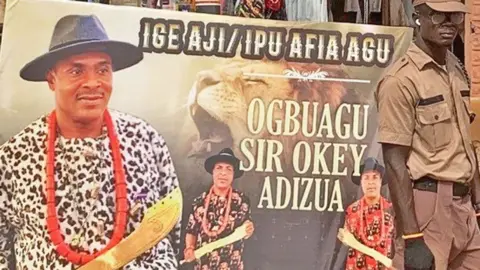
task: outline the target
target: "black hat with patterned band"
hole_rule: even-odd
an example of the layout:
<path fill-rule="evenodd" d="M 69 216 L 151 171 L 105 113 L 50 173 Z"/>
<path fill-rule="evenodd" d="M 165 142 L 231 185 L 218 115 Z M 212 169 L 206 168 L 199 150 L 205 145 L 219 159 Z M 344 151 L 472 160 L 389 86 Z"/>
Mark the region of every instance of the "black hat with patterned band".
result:
<path fill-rule="evenodd" d="M 385 168 L 379 163 L 379 161 L 374 158 L 368 157 L 360 167 L 360 175 L 364 173 L 366 171 L 377 171 L 380 175 L 382 178 L 382 185 L 384 185 L 387 183 L 385 178 L 383 177 L 385 172 Z M 361 176 L 353 176 L 352 174 L 351 178 L 352 182 L 357 185 L 360 185 L 361 181 Z"/>
<path fill-rule="evenodd" d="M 219 162 L 224 162 L 230 164 L 234 167 L 234 178 L 238 178 L 242 176 L 243 176 L 244 172 L 240 169 L 240 160 L 236 157 L 235 156 L 231 148 L 224 148 L 217 154 L 208 158 L 205 162 L 204 165 L 205 170 L 209 173 L 212 174 L 214 166 Z"/>

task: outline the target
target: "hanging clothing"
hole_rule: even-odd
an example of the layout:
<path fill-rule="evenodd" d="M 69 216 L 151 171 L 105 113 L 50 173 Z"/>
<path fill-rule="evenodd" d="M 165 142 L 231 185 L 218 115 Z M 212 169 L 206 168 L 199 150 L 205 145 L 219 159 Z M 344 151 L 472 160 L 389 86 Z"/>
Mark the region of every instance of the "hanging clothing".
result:
<path fill-rule="evenodd" d="M 221 5 L 220 0 L 194 0 L 195 11 L 198 13 L 216 14 L 220 14 L 221 12 Z"/>
<path fill-rule="evenodd" d="M 176 6 L 176 4 L 174 0 L 158 0 L 158 7 L 159 5 L 161 9 L 174 10 L 175 10 Z M 188 2 L 188 0 L 186 4 L 190 4 Z"/>
<path fill-rule="evenodd" d="M 370 24 L 370 19 L 371 13 L 381 13 L 382 9 L 382 0 L 345 0 L 344 12 L 349 13 L 356 13 L 356 19 L 355 23 L 364 24 Z"/>
<path fill-rule="evenodd" d="M 222 14 L 225 15 L 234 15 L 235 10 L 235 6 L 236 0 L 223 0 L 222 3 Z"/>
<path fill-rule="evenodd" d="M 238 0 L 235 10 L 235 15 L 237 16 L 251 18 L 257 18 L 277 20 L 287 20 L 287 16 L 286 9 L 285 0 Z"/>
<path fill-rule="evenodd" d="M 331 12 L 330 12 L 328 0 L 285 0 L 286 7 L 287 17 L 289 21 L 305 21 L 326 22 L 330 21 L 331 17 Z"/>
<path fill-rule="evenodd" d="M 414 25 L 413 15 L 414 11 L 413 4 L 412 0 L 403 0 L 403 8 L 405 12 L 406 17 L 409 23 L 408 25 L 413 27 Z"/>
<path fill-rule="evenodd" d="M 236 7 L 235 14 L 237 16 L 251 18 L 265 18 L 265 2 L 262 0 L 239 0 L 239 2 Z"/>
<path fill-rule="evenodd" d="M 383 0 L 382 7 L 383 12 L 382 13 L 382 24 L 388 26 L 409 26 L 414 27 L 412 16 L 413 12 L 413 6 L 411 0 L 397 1 L 399 0 Z M 406 11 L 406 7 L 410 9 L 410 18 Z M 409 2 L 410 4 L 406 3 Z"/>

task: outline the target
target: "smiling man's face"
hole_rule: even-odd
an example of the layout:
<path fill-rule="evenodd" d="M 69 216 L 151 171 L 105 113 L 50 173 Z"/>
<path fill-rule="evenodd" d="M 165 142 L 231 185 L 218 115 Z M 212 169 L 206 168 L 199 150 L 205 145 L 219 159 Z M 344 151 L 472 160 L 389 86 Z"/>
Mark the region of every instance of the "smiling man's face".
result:
<path fill-rule="evenodd" d="M 108 104 L 112 90 L 112 61 L 108 54 L 101 52 L 89 52 L 71 56 L 58 62 L 47 75 L 47 79 L 50 89 L 55 92 L 56 109 L 60 111 L 69 118 L 76 121 L 87 123 L 95 120 L 102 116 Z"/>
<path fill-rule="evenodd" d="M 362 173 L 361 180 L 361 185 L 364 196 L 368 199 L 372 200 L 376 199 L 380 197 L 381 187 L 382 180 L 380 176 L 380 173 L 376 171 L 366 171 Z"/>
<path fill-rule="evenodd" d="M 230 188 L 232 184 L 234 175 L 234 168 L 231 164 L 223 162 L 219 162 L 214 165 L 213 172 L 212 171 L 214 186 L 217 188 L 222 190 Z"/>

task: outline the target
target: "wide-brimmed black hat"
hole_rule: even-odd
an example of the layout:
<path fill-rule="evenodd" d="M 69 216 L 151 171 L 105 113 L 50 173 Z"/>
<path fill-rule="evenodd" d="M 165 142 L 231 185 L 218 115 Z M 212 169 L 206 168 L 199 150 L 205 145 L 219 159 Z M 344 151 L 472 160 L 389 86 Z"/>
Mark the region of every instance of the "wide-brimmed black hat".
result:
<path fill-rule="evenodd" d="M 21 69 L 20 74 L 21 78 L 30 81 L 45 81 L 47 72 L 56 64 L 56 62 L 72 55 L 78 54 L 90 51 L 99 51 L 109 54 L 112 60 L 113 70 L 116 71 L 127 68 L 136 64 L 143 59 L 143 53 L 139 48 L 132 44 L 120 41 L 110 40 L 100 20 L 94 15 L 68 15 L 60 19 L 55 26 L 52 36 L 48 52 L 40 56 L 28 63 Z"/>
<path fill-rule="evenodd" d="M 239 168 L 240 166 L 240 159 L 236 158 L 231 148 L 224 148 L 217 154 L 206 159 L 204 165 L 205 170 L 209 173 L 212 174 L 213 169 L 216 163 L 220 162 L 224 162 L 230 164 L 234 167 L 235 172 L 234 173 L 234 178 L 238 178 L 242 176 L 243 176 L 244 172 Z"/>
<path fill-rule="evenodd" d="M 374 158 L 368 157 L 370 158 L 365 159 L 364 163 L 360 165 L 360 174 L 364 174 L 362 173 L 366 171 L 371 171 L 371 170 L 379 172 L 381 177 L 382 177 L 382 185 L 386 184 L 386 179 L 383 177 L 385 172 L 385 168 Z M 353 176 L 352 174 L 351 178 L 353 183 L 357 185 L 360 185 L 361 180 L 361 176 Z"/>

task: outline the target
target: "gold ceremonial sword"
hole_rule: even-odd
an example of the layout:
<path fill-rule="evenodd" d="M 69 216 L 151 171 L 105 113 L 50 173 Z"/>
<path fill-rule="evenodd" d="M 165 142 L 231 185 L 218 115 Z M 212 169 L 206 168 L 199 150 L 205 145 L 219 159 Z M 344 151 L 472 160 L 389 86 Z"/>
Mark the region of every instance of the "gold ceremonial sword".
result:
<path fill-rule="evenodd" d="M 347 246 L 357 250 L 362 253 L 371 257 L 380 262 L 388 268 L 393 270 L 392 265 L 392 260 L 386 256 L 371 248 L 359 242 L 354 236 L 354 235 L 347 230 L 342 228 L 340 228 L 338 233 L 337 236 L 340 241 Z"/>
<path fill-rule="evenodd" d="M 104 254 L 77 269 L 80 270 L 115 270 L 120 268 L 127 264 L 153 247 L 160 241 L 167 236 L 174 227 L 180 217 L 183 205 L 183 200 L 181 190 L 177 187 L 165 197 L 147 210 L 142 221 L 137 229 L 115 246 Z"/>
<path fill-rule="evenodd" d="M 244 224 L 237 228 L 236 228 L 234 232 L 229 235 L 225 237 L 215 241 L 207 244 L 199 248 L 194 251 L 195 257 L 197 260 L 199 259 L 206 254 L 211 252 L 217 249 L 240 240 L 246 237 L 247 235 L 247 226 Z M 180 263 L 180 266 L 181 265 L 187 262 L 183 259 Z"/>

